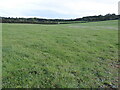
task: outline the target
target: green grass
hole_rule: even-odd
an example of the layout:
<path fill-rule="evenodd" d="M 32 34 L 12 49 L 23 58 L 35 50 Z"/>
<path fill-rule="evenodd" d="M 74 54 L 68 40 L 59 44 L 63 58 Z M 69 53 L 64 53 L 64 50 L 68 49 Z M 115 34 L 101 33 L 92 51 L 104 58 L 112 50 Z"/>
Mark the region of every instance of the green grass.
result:
<path fill-rule="evenodd" d="M 3 24 L 3 50 L 2 56 L 3 54 L 3 61 L 2 59 L 3 65 L 3 88 L 40 88 L 38 87 L 45 88 L 51 88 L 49 87 L 56 88 L 83 88 L 114 87 L 118 87 L 117 82 L 118 84 L 118 71 L 117 67 L 118 59 L 118 34 L 117 25 L 118 21 L 105 21 L 101 22 L 97 22 L 74 24 L 47 25 L 35 24 Z"/>

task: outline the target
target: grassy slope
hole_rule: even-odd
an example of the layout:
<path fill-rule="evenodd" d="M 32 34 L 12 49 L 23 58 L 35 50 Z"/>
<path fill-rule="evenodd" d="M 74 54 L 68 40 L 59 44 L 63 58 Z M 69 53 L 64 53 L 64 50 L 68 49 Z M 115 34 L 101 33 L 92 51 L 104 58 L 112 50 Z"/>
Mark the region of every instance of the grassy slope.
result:
<path fill-rule="evenodd" d="M 46 25 L 19 24 L 3 24 L 3 87 L 12 87 L 16 88 L 25 87 L 25 88 L 30 87 L 63 87 L 61 88 L 68 87 L 70 88 L 75 87 L 85 88 L 96 87 L 106 87 L 110 86 L 117 87 L 117 65 L 116 65 L 118 58 L 117 54 L 118 48 L 117 50 L 118 44 L 118 38 L 117 21 L 105 21 L 104 22 L 100 22 L 82 23 L 78 24 L 56 25 Z"/>

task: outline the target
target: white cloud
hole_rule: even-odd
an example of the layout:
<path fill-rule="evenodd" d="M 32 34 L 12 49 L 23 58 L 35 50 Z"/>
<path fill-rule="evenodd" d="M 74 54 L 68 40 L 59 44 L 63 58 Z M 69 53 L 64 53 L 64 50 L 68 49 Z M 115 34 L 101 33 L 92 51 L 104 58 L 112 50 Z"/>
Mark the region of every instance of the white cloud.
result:
<path fill-rule="evenodd" d="M 73 18 L 92 15 L 97 15 L 102 14 L 104 15 L 108 13 L 116 13 L 117 15 L 118 9 L 118 0 L 85 0 L 87 1 L 83 0 L 0 0 L 0 16 L 19 16 L 17 17 L 26 16 L 33 16 L 33 14 L 34 14 L 34 17 L 37 16 L 50 18 L 54 16 L 50 16 L 49 13 L 57 13 L 55 17 L 59 16 L 59 17 L 59 18 L 64 18 L 64 14 L 66 16 L 68 16 L 68 18 Z M 43 13 L 48 13 L 43 15 L 46 15 L 44 16 L 41 14 Z M 41 13 L 37 13 L 35 12 L 42 12 Z M 34 13 L 36 13 L 37 14 L 35 15 Z M 60 17 L 60 16 L 61 15 L 63 16 Z"/>

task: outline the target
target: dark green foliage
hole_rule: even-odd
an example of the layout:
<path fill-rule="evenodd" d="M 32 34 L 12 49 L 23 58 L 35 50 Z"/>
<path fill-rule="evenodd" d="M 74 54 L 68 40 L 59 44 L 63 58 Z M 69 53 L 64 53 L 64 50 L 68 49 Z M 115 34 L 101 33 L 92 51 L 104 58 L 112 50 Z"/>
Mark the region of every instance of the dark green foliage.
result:
<path fill-rule="evenodd" d="M 63 24 L 78 23 L 82 23 L 95 21 L 99 21 L 112 20 L 118 20 L 120 17 L 120 15 L 111 14 L 107 14 L 104 16 L 101 15 L 97 16 L 89 16 L 81 18 L 73 19 L 48 19 L 34 18 L 18 18 L 6 17 L 2 17 L 2 22 L 5 23 L 24 23 L 39 24 Z"/>

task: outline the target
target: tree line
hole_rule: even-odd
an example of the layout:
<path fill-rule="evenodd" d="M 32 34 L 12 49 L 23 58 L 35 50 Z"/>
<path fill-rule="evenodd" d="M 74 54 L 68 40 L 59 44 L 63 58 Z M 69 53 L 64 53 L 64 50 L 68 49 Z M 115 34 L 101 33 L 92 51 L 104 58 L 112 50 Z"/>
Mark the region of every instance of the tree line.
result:
<path fill-rule="evenodd" d="M 36 18 L 19 18 L 15 17 L 17 18 L 10 17 L 0 17 L 1 18 L 2 18 L 2 23 L 24 23 L 39 24 L 61 24 L 76 23 L 81 23 L 88 22 L 101 21 L 112 20 L 116 20 L 120 19 L 120 15 L 112 14 L 107 14 L 105 15 L 91 16 L 81 17 L 83 18 L 69 19 L 50 19 Z"/>

